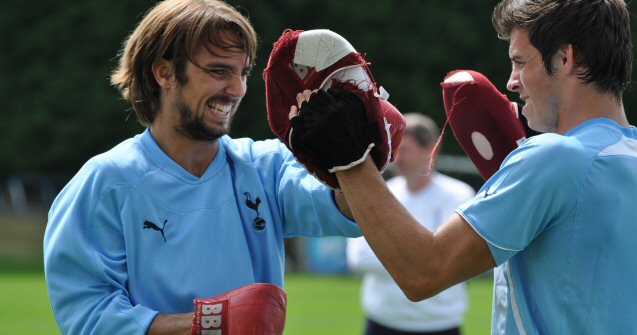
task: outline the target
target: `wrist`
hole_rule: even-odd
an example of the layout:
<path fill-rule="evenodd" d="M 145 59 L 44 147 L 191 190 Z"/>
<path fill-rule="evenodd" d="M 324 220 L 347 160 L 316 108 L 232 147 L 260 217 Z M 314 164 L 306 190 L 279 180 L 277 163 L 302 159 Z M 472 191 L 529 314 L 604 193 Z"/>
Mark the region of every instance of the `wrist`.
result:
<path fill-rule="evenodd" d="M 182 314 L 161 314 L 157 316 L 151 325 L 147 333 L 149 335 L 179 335 L 190 334 L 194 313 L 184 313 Z"/>
<path fill-rule="evenodd" d="M 370 155 L 368 155 L 363 162 L 348 169 L 344 170 L 336 171 L 335 174 L 341 186 L 348 185 L 359 185 L 364 186 L 364 183 L 374 179 L 378 178 L 382 179 L 374 162 Z"/>

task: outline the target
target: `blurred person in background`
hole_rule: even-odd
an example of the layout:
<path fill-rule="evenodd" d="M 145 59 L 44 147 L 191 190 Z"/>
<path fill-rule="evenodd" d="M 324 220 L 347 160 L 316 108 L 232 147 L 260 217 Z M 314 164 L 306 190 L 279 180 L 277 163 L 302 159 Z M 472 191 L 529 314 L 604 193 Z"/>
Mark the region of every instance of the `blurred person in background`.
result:
<path fill-rule="evenodd" d="M 468 294 L 465 282 L 458 284 L 447 289 L 428 299 L 418 302 L 411 302 L 403 293 L 371 249 L 364 237 L 348 239 L 347 250 L 347 258 L 350 269 L 354 272 L 363 274 L 361 293 L 362 305 L 367 317 L 365 335 L 394 335 L 407 334 L 450 335 L 459 334 L 468 305 Z M 454 211 L 458 206 L 473 197 L 475 193 L 471 187 L 463 182 L 429 169 L 431 162 L 435 159 L 434 146 L 440 130 L 432 119 L 419 113 L 409 113 L 404 115 L 406 123 L 405 130 L 392 171 L 396 176 L 388 180 L 387 186 L 398 200 L 421 225 L 432 231 L 436 231 Z"/>

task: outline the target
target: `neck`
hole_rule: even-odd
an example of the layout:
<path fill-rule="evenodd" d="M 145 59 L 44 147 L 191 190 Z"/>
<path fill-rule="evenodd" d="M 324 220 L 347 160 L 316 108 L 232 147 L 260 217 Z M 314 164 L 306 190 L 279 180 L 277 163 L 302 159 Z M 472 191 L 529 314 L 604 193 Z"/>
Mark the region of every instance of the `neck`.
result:
<path fill-rule="evenodd" d="M 626 117 L 622 101 L 618 100 L 614 95 L 607 93 L 600 93 L 591 85 L 584 85 L 579 87 L 579 91 L 574 94 L 568 95 L 569 99 L 563 101 L 562 107 L 560 110 L 560 117 L 557 132 L 563 134 L 582 123 L 595 118 L 607 118 L 612 120 L 624 127 L 628 127 L 629 123 Z"/>
<path fill-rule="evenodd" d="M 205 172 L 210 164 L 217 154 L 219 146 L 219 140 L 215 140 L 210 142 L 200 141 L 196 141 L 189 138 L 171 128 L 164 128 L 153 125 L 150 129 L 156 141 L 162 150 L 172 159 L 190 173 L 197 177 L 201 177 Z"/>

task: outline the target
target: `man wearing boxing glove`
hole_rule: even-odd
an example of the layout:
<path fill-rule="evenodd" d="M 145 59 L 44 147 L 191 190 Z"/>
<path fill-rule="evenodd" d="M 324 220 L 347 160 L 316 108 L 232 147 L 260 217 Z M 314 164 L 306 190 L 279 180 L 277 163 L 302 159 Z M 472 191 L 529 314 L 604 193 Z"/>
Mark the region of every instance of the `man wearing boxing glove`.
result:
<path fill-rule="evenodd" d="M 342 213 L 347 211 L 342 197 L 309 175 L 280 140 L 256 141 L 227 137 L 231 121 L 246 90 L 246 79 L 255 60 L 257 37 L 249 21 L 230 6 L 218 0 L 166 0 L 156 4 L 127 39 L 111 81 L 132 104 L 138 119 L 147 129 L 141 134 L 90 160 L 58 195 L 50 211 L 44 241 L 45 272 L 52 309 L 63 334 L 182 334 L 186 333 L 261 334 L 281 335 L 285 316 L 285 296 L 282 292 L 285 256 L 283 239 L 292 236 L 361 236 L 358 226 Z"/>
<path fill-rule="evenodd" d="M 519 94 L 525 105 L 522 110 L 531 128 L 545 133 L 526 140 L 510 154 L 473 199 L 459 208 L 439 230 L 431 232 L 421 227 L 393 197 L 375 167 L 369 160 L 336 174 L 349 205 L 368 242 L 405 294 L 413 301 L 427 298 L 448 287 L 495 267 L 492 334 L 637 334 L 637 304 L 637 269 L 635 236 L 637 232 L 637 129 L 628 123 L 621 96 L 630 83 L 632 64 L 630 14 L 624 0 L 538 1 L 503 0 L 495 7 L 492 20 L 499 36 L 509 41 L 509 54 L 513 66 L 507 89 Z M 319 140 L 320 126 L 329 125 L 333 134 L 364 130 L 367 124 L 343 124 L 314 120 L 303 134 L 297 134 L 293 145 L 317 159 L 326 159 L 325 165 L 332 165 L 333 155 L 318 156 L 337 146 L 328 138 L 321 138 L 322 148 L 316 150 L 308 143 Z M 323 106 L 320 98 L 313 104 L 311 99 L 299 111 L 292 109 L 291 117 L 299 113 L 299 122 L 345 111 L 360 114 L 361 105 L 342 101 L 340 105 Z M 350 160 L 357 160 L 366 147 L 355 141 L 350 147 L 338 149 L 342 153 L 351 153 Z"/>

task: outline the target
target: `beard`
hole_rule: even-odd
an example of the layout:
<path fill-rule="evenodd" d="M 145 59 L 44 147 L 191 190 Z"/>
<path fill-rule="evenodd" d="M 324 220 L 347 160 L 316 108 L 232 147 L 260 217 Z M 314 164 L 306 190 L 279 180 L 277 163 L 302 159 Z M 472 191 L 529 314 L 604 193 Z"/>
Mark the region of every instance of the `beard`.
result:
<path fill-rule="evenodd" d="M 180 115 L 180 123 L 175 126 L 176 130 L 191 139 L 198 141 L 212 142 L 229 133 L 232 119 L 229 120 L 227 127 L 213 128 L 208 126 L 201 116 L 196 116 L 193 110 L 182 101 L 178 101 L 176 105 Z M 230 114 L 234 115 L 237 105 Z"/>

